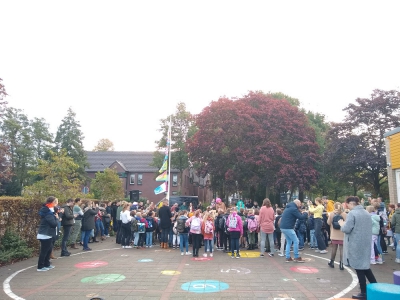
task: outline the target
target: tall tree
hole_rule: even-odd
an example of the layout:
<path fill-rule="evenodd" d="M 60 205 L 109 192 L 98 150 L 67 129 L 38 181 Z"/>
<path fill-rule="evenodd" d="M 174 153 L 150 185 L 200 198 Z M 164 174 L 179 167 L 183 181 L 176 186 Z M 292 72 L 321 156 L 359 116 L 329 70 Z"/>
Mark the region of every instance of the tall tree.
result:
<path fill-rule="evenodd" d="M 5 88 L 4 84 L 1 82 L 3 81 L 1 77 L 0 80 L 0 117 L 1 117 L 4 111 L 5 107 L 7 103 L 7 101 L 5 99 L 6 96 L 8 95 Z"/>
<path fill-rule="evenodd" d="M 85 197 L 89 197 L 93 195 L 82 195 L 81 188 L 84 182 L 79 179 L 79 166 L 74 162 L 72 158 L 68 156 L 65 150 L 62 150 L 57 153 L 51 151 L 49 152 L 50 158 L 49 160 L 40 160 L 37 169 L 30 171 L 32 175 L 40 178 L 40 180 L 24 188 L 23 196 L 29 198 L 46 197 L 49 195 L 53 195 L 58 198 L 61 203 L 65 202 L 68 198 Z"/>
<path fill-rule="evenodd" d="M 96 177 L 91 183 L 91 191 L 94 195 L 96 199 L 107 200 L 112 200 L 124 197 L 124 190 L 121 184 L 121 180 L 115 170 L 109 168 L 105 168 L 104 172 L 100 172 L 96 173 Z"/>
<path fill-rule="evenodd" d="M 356 103 L 348 105 L 344 110 L 347 113 L 345 119 L 342 123 L 333 124 L 333 128 L 329 133 L 327 138 L 329 145 L 328 149 L 330 162 L 337 165 L 337 173 L 354 184 L 373 187 L 375 195 L 380 195 L 380 189 L 387 179 L 386 155 L 384 133 L 400 126 L 400 92 L 393 90 L 388 91 L 378 90 L 374 90 L 370 98 L 360 98 L 356 99 Z"/>
<path fill-rule="evenodd" d="M 32 145 L 35 151 L 36 160 L 44 159 L 53 146 L 53 136 L 49 130 L 49 124 L 42 118 L 34 118 L 30 123 L 32 134 L 31 138 L 32 140 Z"/>
<path fill-rule="evenodd" d="M 114 146 L 113 142 L 108 139 L 100 139 L 97 144 L 94 148 L 93 151 L 114 151 Z"/>
<path fill-rule="evenodd" d="M 75 120 L 76 116 L 75 112 L 69 107 L 67 115 L 62 121 L 60 126 L 59 126 L 56 134 L 55 143 L 56 145 L 54 150 L 59 151 L 62 149 L 66 150 L 67 155 L 73 159 L 75 163 L 79 166 L 78 172 L 83 178 L 85 175 L 85 169 L 88 165 L 87 161 L 87 157 L 83 147 L 83 141 L 84 137 L 81 131 L 79 122 Z"/>
<path fill-rule="evenodd" d="M 177 105 L 175 114 L 169 116 L 165 119 L 161 119 L 160 130 L 164 136 L 158 141 L 156 141 L 159 150 L 164 149 L 167 147 L 166 141 L 171 118 L 171 141 L 172 139 L 171 148 L 171 167 L 180 170 L 180 187 L 182 187 L 182 173 L 189 165 L 188 155 L 185 147 L 187 139 L 192 135 L 196 129 L 193 125 L 194 118 L 191 113 L 187 111 L 185 103 L 181 102 L 177 104 Z M 161 167 L 164 154 L 158 151 L 154 153 L 153 166 Z"/>
<path fill-rule="evenodd" d="M 1 138 L 0 145 L 0 184 L 8 181 L 11 176 L 12 172 L 11 171 L 11 167 L 8 158 L 10 154 L 9 149 L 2 139 Z M 5 98 L 7 95 L 4 84 L 3 85 L 2 80 L 0 77 L 0 121 L 2 121 L 3 115 L 4 110 L 7 103 L 5 100 Z"/>
<path fill-rule="evenodd" d="M 208 172 L 222 184 L 217 190 L 233 191 L 235 184 L 241 190 L 251 187 L 255 189 L 260 183 L 281 191 L 293 190 L 297 187 L 300 191 L 309 189 L 316 181 L 317 173 L 314 166 L 318 157 L 318 145 L 315 141 L 315 132 L 308 124 L 305 115 L 296 107 L 285 101 L 278 100 L 261 92 L 249 92 L 249 94 L 235 101 L 227 98 L 221 98 L 204 109 L 196 118 L 197 131 L 187 144 L 190 160 L 200 165 L 204 171 Z"/>

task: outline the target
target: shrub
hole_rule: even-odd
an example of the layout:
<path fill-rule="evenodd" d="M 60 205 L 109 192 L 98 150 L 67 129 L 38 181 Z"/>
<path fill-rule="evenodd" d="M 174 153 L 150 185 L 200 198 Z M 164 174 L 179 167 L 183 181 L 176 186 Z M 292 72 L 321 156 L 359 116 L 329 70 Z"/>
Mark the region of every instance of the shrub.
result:
<path fill-rule="evenodd" d="M 15 260 L 19 260 L 31 257 L 33 253 L 33 250 L 29 248 L 26 242 L 20 236 L 10 229 L 7 229 L 4 235 L 1 239 L 0 244 L 0 262 L 1 264 L 13 262 Z"/>

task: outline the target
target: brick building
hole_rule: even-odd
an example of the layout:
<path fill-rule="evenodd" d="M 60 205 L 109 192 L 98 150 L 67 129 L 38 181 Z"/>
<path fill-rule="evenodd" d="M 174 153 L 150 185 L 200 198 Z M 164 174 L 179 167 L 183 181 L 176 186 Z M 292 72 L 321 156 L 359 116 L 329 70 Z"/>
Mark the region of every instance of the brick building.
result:
<path fill-rule="evenodd" d="M 164 193 L 157 195 L 154 194 L 154 189 L 162 183 L 155 181 L 159 169 L 151 166 L 153 159 L 153 152 L 116 151 L 86 151 L 89 167 L 85 170 L 90 178 L 95 178 L 95 173 L 104 171 L 107 168 L 115 169 L 119 176 L 125 192 L 125 197 L 129 197 L 131 191 L 140 191 L 140 197 L 144 197 L 154 202 L 157 202 L 166 196 Z M 209 174 L 204 177 L 200 177 L 191 169 L 187 169 L 183 171 L 182 187 L 180 187 L 180 175 L 179 170 L 172 169 L 170 178 L 171 182 L 170 187 L 170 195 L 178 194 L 181 190 L 181 195 L 198 196 L 200 201 L 207 202 L 211 201 L 212 193 L 208 188 L 209 178 Z"/>
<path fill-rule="evenodd" d="M 388 132 L 384 134 L 386 149 L 387 168 L 388 178 L 389 193 L 390 203 L 397 204 L 395 203 L 400 203 L 400 127 Z"/>

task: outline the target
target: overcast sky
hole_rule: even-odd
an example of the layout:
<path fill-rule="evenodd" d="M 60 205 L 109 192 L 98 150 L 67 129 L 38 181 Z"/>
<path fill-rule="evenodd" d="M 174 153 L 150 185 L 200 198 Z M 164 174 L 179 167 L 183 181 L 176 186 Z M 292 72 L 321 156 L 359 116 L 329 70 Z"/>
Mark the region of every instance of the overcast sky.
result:
<path fill-rule="evenodd" d="M 159 139 L 159 120 L 175 112 L 177 102 L 185 102 L 190 113 L 198 113 L 211 102 L 222 96 L 239 97 L 251 90 L 282 92 L 301 101 L 302 107 L 325 115 L 328 121 L 341 121 L 344 115 L 342 109 L 359 97 L 368 97 L 374 89 L 400 89 L 400 1 L 188 1 L 30 1 L 0 0 L 0 75 L 10 96 L 6 98 L 10 106 L 23 109 L 29 118 L 42 117 L 50 124 L 51 131 L 55 133 L 70 106 L 75 111 L 85 137 L 84 144 L 86 150 L 92 150 L 100 139 L 107 138 L 113 142 L 116 150 L 124 151 L 155 150 L 154 140 Z"/>

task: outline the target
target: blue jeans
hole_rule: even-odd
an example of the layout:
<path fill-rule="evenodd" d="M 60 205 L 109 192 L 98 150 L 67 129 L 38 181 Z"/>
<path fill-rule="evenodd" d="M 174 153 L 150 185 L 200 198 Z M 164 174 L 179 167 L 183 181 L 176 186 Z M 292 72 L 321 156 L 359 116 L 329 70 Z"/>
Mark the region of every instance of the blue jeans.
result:
<path fill-rule="evenodd" d="M 186 252 L 190 251 L 189 250 L 188 239 L 188 233 L 181 233 L 179 234 L 180 238 L 180 251 L 183 252 L 184 252 L 184 247 L 186 248 Z"/>
<path fill-rule="evenodd" d="M 84 235 L 83 244 L 83 249 L 85 249 L 89 248 L 88 245 L 89 240 L 90 236 L 92 230 L 85 230 L 87 231 L 82 231 L 83 235 Z"/>
<path fill-rule="evenodd" d="M 298 253 L 299 245 L 299 241 L 295 232 L 294 229 L 281 229 L 281 231 L 284 235 L 286 240 L 286 258 L 289 259 L 290 257 L 290 251 L 291 245 L 293 242 L 294 257 L 297 258 L 299 257 L 299 251 Z"/>
<path fill-rule="evenodd" d="M 173 232 L 173 227 L 171 226 L 169 230 L 169 236 L 168 243 L 171 247 L 173 243 L 173 237 L 174 233 Z"/>
<path fill-rule="evenodd" d="M 396 258 L 399 259 L 400 259 L 400 233 L 395 233 L 395 240 L 394 244 L 396 248 Z"/>
<path fill-rule="evenodd" d="M 213 253 L 214 241 L 213 239 L 209 240 L 208 239 L 204 239 L 204 244 L 205 248 L 204 250 L 205 252 L 210 251 L 208 252 Z"/>
<path fill-rule="evenodd" d="M 138 246 L 139 238 L 139 232 L 134 232 L 134 246 Z"/>
<path fill-rule="evenodd" d="M 104 234 L 104 227 L 103 223 L 101 219 L 97 219 L 95 223 L 95 235 L 93 236 L 97 237 L 100 230 L 101 236 L 100 234 L 101 238 Z"/>
<path fill-rule="evenodd" d="M 146 232 L 146 246 L 152 246 L 153 243 L 152 242 L 153 232 Z"/>
<path fill-rule="evenodd" d="M 167 243 L 168 241 L 169 228 L 162 228 L 161 231 L 162 229 L 161 234 L 161 242 L 163 243 Z M 172 235 L 171 238 L 172 239 Z M 171 241 L 172 244 L 172 240 Z"/>
<path fill-rule="evenodd" d="M 300 233 L 302 232 L 298 231 L 299 247 L 300 248 L 304 248 L 304 237 L 305 233 Z"/>
<path fill-rule="evenodd" d="M 315 230 L 313 229 L 311 230 L 310 231 L 310 245 L 312 248 L 316 248 L 317 246 L 317 241 L 315 235 Z"/>

